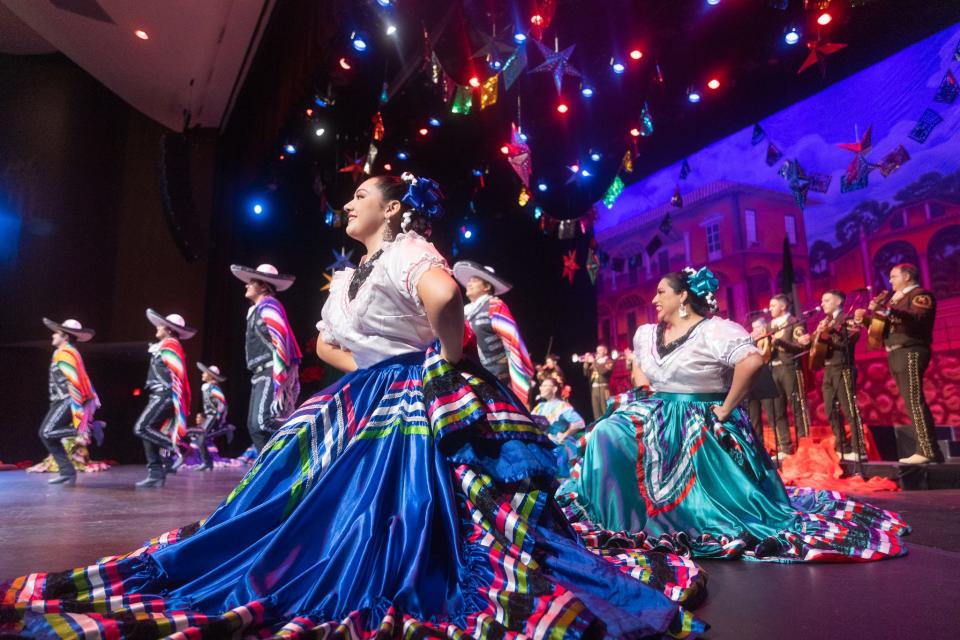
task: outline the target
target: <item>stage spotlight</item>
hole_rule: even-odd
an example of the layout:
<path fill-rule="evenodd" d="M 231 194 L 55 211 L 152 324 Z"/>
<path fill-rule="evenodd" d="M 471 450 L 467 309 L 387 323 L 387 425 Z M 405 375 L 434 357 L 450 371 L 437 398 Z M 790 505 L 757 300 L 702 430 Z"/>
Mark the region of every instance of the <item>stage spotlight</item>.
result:
<path fill-rule="evenodd" d="M 358 32 L 353 32 L 351 35 L 351 40 L 353 48 L 357 51 L 362 52 L 366 51 L 368 47 L 368 43 L 366 37 L 362 33 Z"/>
<path fill-rule="evenodd" d="M 584 86 L 581 90 L 582 96 L 586 98 L 592 98 L 595 92 L 594 89 L 588 86 Z"/>
<path fill-rule="evenodd" d="M 799 29 L 795 26 L 790 26 L 786 31 L 784 35 L 784 39 L 787 44 L 792 46 L 798 43 L 800 39 L 801 34 Z"/>

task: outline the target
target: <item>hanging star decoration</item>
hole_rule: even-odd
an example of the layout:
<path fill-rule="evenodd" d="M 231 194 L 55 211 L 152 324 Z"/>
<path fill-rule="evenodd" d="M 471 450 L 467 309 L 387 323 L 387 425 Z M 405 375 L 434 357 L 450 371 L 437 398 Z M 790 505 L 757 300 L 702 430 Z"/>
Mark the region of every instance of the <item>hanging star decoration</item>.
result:
<path fill-rule="evenodd" d="M 332 282 L 334 276 L 324 271 L 323 276 L 327 282 L 320 288 L 321 292 L 326 291 L 330 291 Z"/>
<path fill-rule="evenodd" d="M 326 271 L 334 272 L 342 269 L 351 268 L 355 268 L 355 266 L 351 259 L 354 252 L 351 248 L 348 252 L 345 248 L 341 248 L 341 251 L 331 250 L 334 257 L 335 261 L 326 267 Z"/>
<path fill-rule="evenodd" d="M 596 284 L 597 276 L 601 266 L 599 258 L 593 249 L 588 249 L 588 255 L 586 261 L 585 267 L 591 282 L 594 286 Z"/>
<path fill-rule="evenodd" d="M 766 134 L 762 127 L 758 124 L 755 124 L 751 135 L 751 145 L 755 146 L 761 142 L 766 136 Z"/>
<path fill-rule="evenodd" d="M 810 189 L 810 182 L 797 159 L 786 161 L 778 173 L 787 180 L 789 188 L 794 197 L 795 201 L 802 211 L 805 207 L 808 192 Z"/>
<path fill-rule="evenodd" d="M 862 178 L 860 172 L 864 170 L 864 165 L 869 165 L 866 161 L 866 154 L 872 149 L 872 125 L 870 125 L 862 137 L 857 142 L 851 143 L 841 143 L 837 145 L 840 148 L 850 151 L 854 154 L 854 158 L 848 166 L 843 179 L 850 183 L 856 182 Z"/>
<path fill-rule="evenodd" d="M 493 106 L 498 101 L 498 92 L 499 74 L 494 74 L 481 85 L 480 94 L 480 107 L 481 111 L 490 106 Z"/>
<path fill-rule="evenodd" d="M 910 155 L 902 144 L 895 149 L 887 154 L 880 162 L 878 167 L 883 177 L 887 177 L 902 166 L 905 163 L 910 160 Z"/>
<path fill-rule="evenodd" d="M 831 43 L 824 43 L 818 40 L 807 42 L 807 46 L 809 50 L 809 54 L 797 72 L 798 75 L 802 73 L 815 64 L 819 66 L 822 76 L 826 76 L 826 58 L 830 55 L 847 47 L 847 44 Z"/>
<path fill-rule="evenodd" d="M 501 59 L 501 56 L 508 54 L 514 51 L 514 46 L 508 42 L 511 30 L 509 27 L 498 34 L 493 33 L 489 34 L 479 31 L 475 32 L 483 43 L 472 56 L 472 58 L 484 58 L 488 60 L 495 59 Z"/>
<path fill-rule="evenodd" d="M 354 158 L 345 165 L 339 169 L 339 173 L 348 173 L 352 176 L 354 183 L 358 182 L 364 173 L 364 158 L 355 155 Z"/>
<path fill-rule="evenodd" d="M 521 207 L 525 207 L 529 203 L 531 196 L 529 191 L 526 186 L 522 187 L 518 196 L 518 205 Z"/>
<path fill-rule="evenodd" d="M 470 86 L 457 85 L 453 97 L 451 107 L 451 113 L 459 115 L 468 115 L 472 108 L 472 90 Z"/>
<path fill-rule="evenodd" d="M 580 267 L 577 262 L 576 257 L 576 250 L 572 249 L 567 254 L 563 256 L 563 267 L 562 278 L 567 278 L 570 284 L 573 284 L 575 273 Z"/>
<path fill-rule="evenodd" d="M 372 137 L 374 141 L 383 141 L 385 130 L 383 119 L 381 114 L 379 111 L 372 117 L 373 129 Z"/>
<path fill-rule="evenodd" d="M 569 63 L 569 59 L 573 52 L 576 45 L 572 45 L 560 52 L 552 51 L 540 42 L 535 40 L 535 43 L 545 58 L 544 62 L 530 70 L 528 73 L 548 72 L 552 74 L 555 85 L 559 96 L 561 92 L 562 79 L 566 75 L 581 78 L 581 73 Z"/>
<path fill-rule="evenodd" d="M 622 160 L 621 165 L 622 170 L 628 173 L 633 173 L 634 168 L 633 161 L 633 156 L 631 150 L 628 149 L 625 153 Z"/>
<path fill-rule="evenodd" d="M 947 104 L 953 104 L 960 92 L 960 88 L 956 78 L 950 70 L 947 70 L 935 95 L 934 101 Z"/>
<path fill-rule="evenodd" d="M 507 157 L 511 166 L 522 182 L 525 187 L 529 188 L 529 182 L 532 171 L 532 158 L 529 146 L 524 140 L 519 129 L 515 123 L 511 123 L 511 142 L 506 146 L 508 150 Z"/>
<path fill-rule="evenodd" d="M 520 45 L 512 55 L 507 59 L 502 68 L 502 72 L 505 90 L 509 90 L 513 84 L 520 76 L 522 72 L 526 67 L 528 62 L 525 45 Z"/>
<path fill-rule="evenodd" d="M 691 169 L 687 159 L 685 158 L 682 160 L 679 177 L 682 180 L 686 180 L 690 173 Z"/>

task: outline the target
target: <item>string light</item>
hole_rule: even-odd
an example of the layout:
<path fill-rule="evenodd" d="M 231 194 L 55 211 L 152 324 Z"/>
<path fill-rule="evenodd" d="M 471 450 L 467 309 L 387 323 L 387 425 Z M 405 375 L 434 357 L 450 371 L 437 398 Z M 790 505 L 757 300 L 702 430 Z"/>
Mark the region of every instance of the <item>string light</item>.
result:
<path fill-rule="evenodd" d="M 429 130 L 425 127 L 421 128 L 420 128 L 418 132 L 421 136 L 425 136 L 428 135 Z"/>
<path fill-rule="evenodd" d="M 714 78 L 707 83 L 708 88 L 712 90 L 716 90 L 720 87 L 720 83 L 718 79 Z"/>
<path fill-rule="evenodd" d="M 540 181 L 537 185 L 537 187 L 538 191 L 542 192 L 546 192 L 548 189 L 548 185 L 544 182 Z"/>
<path fill-rule="evenodd" d="M 642 51 L 638 49 L 634 49 L 629 54 L 630 58 L 636 61 L 642 59 L 643 55 Z"/>
<path fill-rule="evenodd" d="M 392 24 L 388 24 L 386 28 L 385 32 L 387 36 L 392 36 L 396 34 L 397 32 L 397 28 L 396 26 Z"/>
<path fill-rule="evenodd" d="M 556 109 L 559 113 L 564 114 L 568 112 L 569 108 L 565 103 L 560 103 L 556 108 Z"/>
<path fill-rule="evenodd" d="M 641 133 L 639 129 L 635 127 L 634 127 L 629 132 L 632 137 L 639 137 Z"/>
<path fill-rule="evenodd" d="M 338 62 L 339 62 L 339 66 L 344 70 L 351 70 L 352 66 L 349 62 L 346 57 L 341 57 Z"/>
<path fill-rule="evenodd" d="M 784 35 L 784 39 L 787 44 L 792 46 L 796 44 L 800 41 L 800 33 L 799 29 L 795 26 L 790 26 L 787 30 Z"/>
<path fill-rule="evenodd" d="M 619 62 L 613 62 L 611 65 L 613 71 L 617 74 L 623 74 L 625 70 L 625 66 Z"/>
<path fill-rule="evenodd" d="M 539 14 L 535 14 L 531 16 L 530 21 L 533 25 L 538 26 L 542 26 L 544 22 L 543 16 Z"/>
<path fill-rule="evenodd" d="M 688 92 L 688 101 L 695 104 L 700 102 L 701 98 L 701 94 L 695 89 L 689 89 Z"/>
<path fill-rule="evenodd" d="M 136 37 L 142 40 L 148 40 L 149 36 L 145 31 L 141 29 L 136 29 L 134 33 Z"/>
<path fill-rule="evenodd" d="M 504 145 L 500 147 L 500 152 L 504 155 L 508 155 L 510 150 L 508 145 Z"/>
<path fill-rule="evenodd" d="M 315 134 L 318 138 L 319 137 L 323 136 L 325 132 L 325 128 L 319 127 L 315 130 Z"/>
<path fill-rule="evenodd" d="M 582 97 L 589 98 L 593 97 L 594 93 L 594 89 L 588 86 L 584 86 L 581 90 Z"/>
<path fill-rule="evenodd" d="M 351 35 L 351 40 L 353 48 L 359 52 L 363 52 L 367 50 L 368 46 L 367 41 L 365 37 L 362 33 L 357 32 L 353 32 Z"/>
<path fill-rule="evenodd" d="M 468 83 L 471 87 L 476 88 L 480 86 L 480 81 L 478 77 L 474 76 L 469 79 Z"/>
<path fill-rule="evenodd" d="M 822 12 L 817 19 L 817 23 L 822 26 L 825 26 L 831 23 L 833 18 L 831 14 L 827 12 Z"/>
<path fill-rule="evenodd" d="M 392 171 L 392 165 L 389 163 L 385 163 L 383 166 L 384 170 L 387 171 Z"/>
<path fill-rule="evenodd" d="M 527 37 L 524 33 L 520 32 L 516 32 L 513 37 L 514 41 L 518 44 L 522 44 L 526 41 Z"/>
<path fill-rule="evenodd" d="M 435 127 L 439 127 L 441 123 L 439 119 L 435 117 L 433 117 L 428 120 L 429 125 Z"/>

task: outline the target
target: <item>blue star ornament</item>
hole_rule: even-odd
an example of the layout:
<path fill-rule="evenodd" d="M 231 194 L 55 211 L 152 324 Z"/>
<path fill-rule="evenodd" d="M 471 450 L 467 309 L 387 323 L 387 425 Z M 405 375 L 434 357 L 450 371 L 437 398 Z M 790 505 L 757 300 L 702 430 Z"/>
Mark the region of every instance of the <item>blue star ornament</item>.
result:
<path fill-rule="evenodd" d="M 355 266 L 351 259 L 354 252 L 353 250 L 347 251 L 343 249 L 339 252 L 332 250 L 335 261 L 329 265 L 328 264 L 327 270 L 332 272 L 347 268 L 354 268 Z"/>
<path fill-rule="evenodd" d="M 581 73 L 569 63 L 569 59 L 576 45 L 574 44 L 559 52 L 555 52 L 551 50 L 538 41 L 534 41 L 545 59 L 543 63 L 532 69 L 527 73 L 550 72 L 553 76 L 555 85 L 559 94 L 561 90 L 562 79 L 565 74 L 574 77 L 581 77 Z"/>

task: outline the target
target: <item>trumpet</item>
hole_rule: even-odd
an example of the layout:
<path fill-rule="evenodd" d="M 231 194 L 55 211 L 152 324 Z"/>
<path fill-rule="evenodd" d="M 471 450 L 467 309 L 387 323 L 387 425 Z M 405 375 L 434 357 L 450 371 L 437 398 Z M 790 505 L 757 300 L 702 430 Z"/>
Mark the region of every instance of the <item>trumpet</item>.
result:
<path fill-rule="evenodd" d="M 593 361 L 598 358 L 594 352 L 587 352 L 583 354 L 572 354 L 571 359 L 572 363 L 589 362 Z M 621 355 L 618 350 L 612 350 L 607 357 L 608 357 L 612 360 L 618 359 Z"/>

